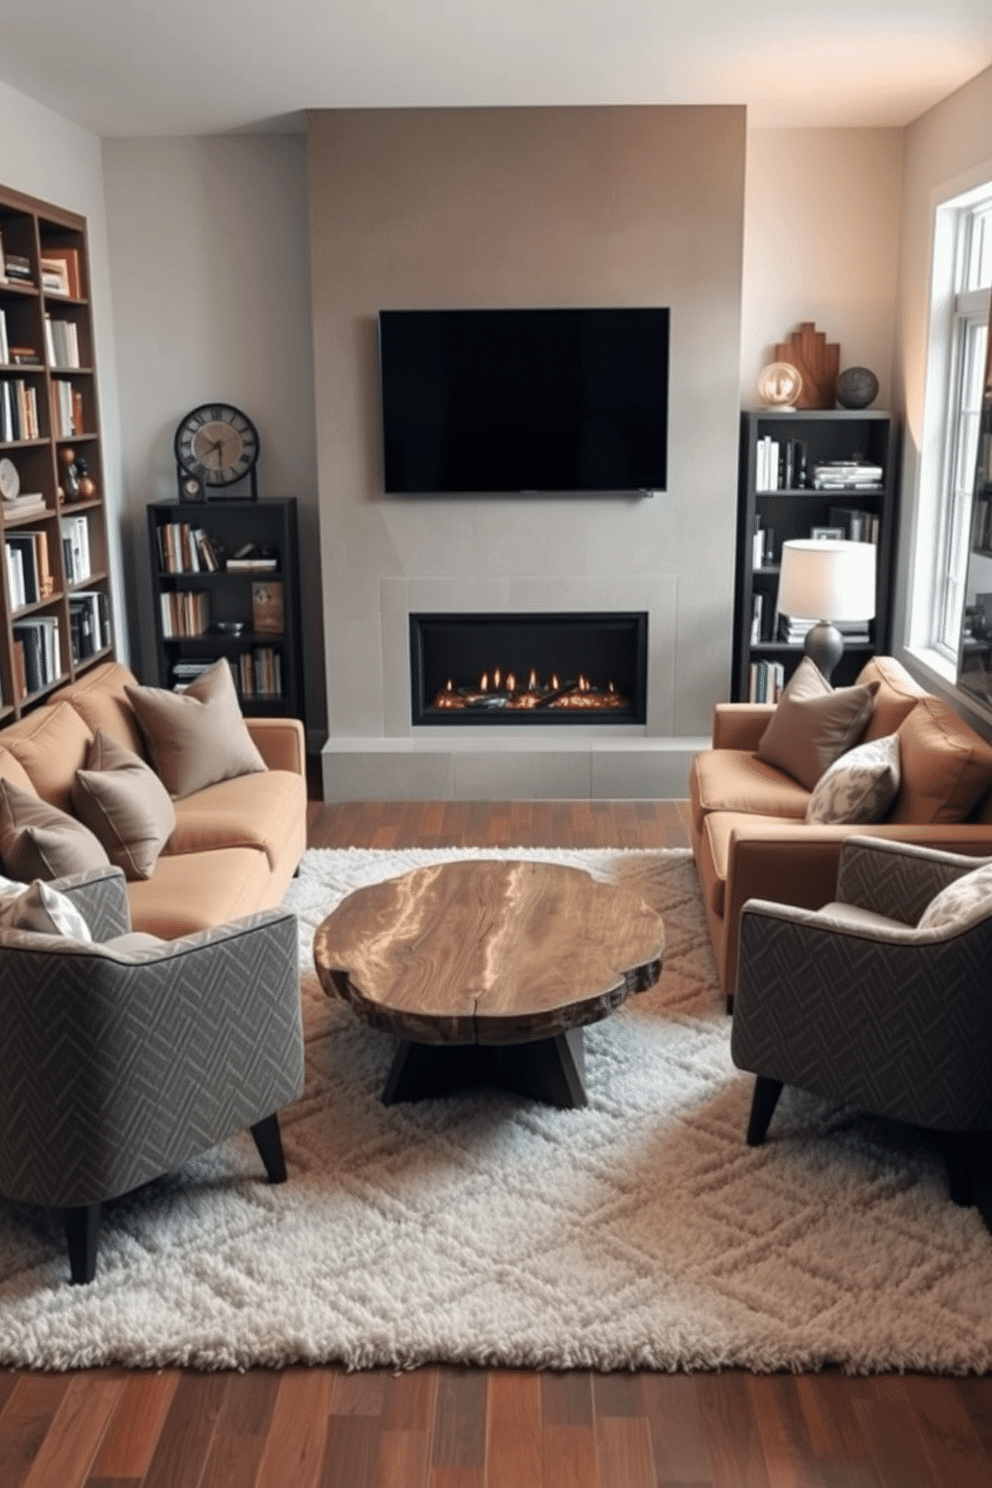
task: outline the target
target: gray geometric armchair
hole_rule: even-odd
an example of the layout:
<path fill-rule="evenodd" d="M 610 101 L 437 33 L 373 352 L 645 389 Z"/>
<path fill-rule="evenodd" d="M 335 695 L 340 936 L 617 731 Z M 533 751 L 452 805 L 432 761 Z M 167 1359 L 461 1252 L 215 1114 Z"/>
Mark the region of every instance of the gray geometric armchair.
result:
<path fill-rule="evenodd" d="M 992 887 L 970 880 L 942 898 L 971 896 L 945 923 L 922 929 L 916 925 L 939 892 L 992 861 L 875 838 L 853 837 L 845 842 L 840 861 L 835 902 L 816 912 L 759 900 L 747 901 L 742 911 L 739 970 L 730 1047 L 735 1065 L 757 1074 L 747 1139 L 752 1146 L 762 1143 L 784 1083 L 871 1112 L 942 1133 L 952 1197 L 959 1204 L 976 1200 L 989 1219 L 989 1155 L 992 1126 Z"/>
<path fill-rule="evenodd" d="M 72 1281 L 88 1282 L 94 1275 L 101 1202 L 129 1191 L 249 1127 L 272 1183 L 286 1177 L 276 1112 L 302 1092 L 304 1067 L 295 915 L 282 910 L 264 911 L 220 927 L 147 946 L 115 941 L 131 932 L 125 881 L 119 868 L 106 868 L 56 881 L 51 886 L 68 895 L 90 926 L 94 943 L 13 929 L 0 930 L 0 1196 L 64 1210 Z"/>

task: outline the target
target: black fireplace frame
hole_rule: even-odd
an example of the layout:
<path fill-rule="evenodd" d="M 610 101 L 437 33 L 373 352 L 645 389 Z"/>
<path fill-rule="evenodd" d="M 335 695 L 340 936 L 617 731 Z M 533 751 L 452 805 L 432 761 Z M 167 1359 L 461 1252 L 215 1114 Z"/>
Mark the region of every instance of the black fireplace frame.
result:
<path fill-rule="evenodd" d="M 645 725 L 647 714 L 648 611 L 615 611 L 515 612 L 422 612 L 409 614 L 411 701 L 411 723 L 413 727 L 572 726 Z M 630 701 L 629 707 L 614 709 L 502 709 L 490 711 L 432 708 L 427 701 L 445 684 L 439 673 L 430 677 L 429 636 L 432 629 L 452 630 L 456 627 L 502 631 L 505 643 L 495 642 L 489 665 L 499 665 L 525 675 L 528 665 L 542 665 L 539 655 L 511 655 L 513 631 L 530 627 L 539 632 L 572 632 L 575 638 L 583 631 L 627 636 L 626 661 L 610 678 L 595 678 L 602 685 L 611 679 Z M 567 650 L 554 665 L 561 669 L 567 666 Z"/>

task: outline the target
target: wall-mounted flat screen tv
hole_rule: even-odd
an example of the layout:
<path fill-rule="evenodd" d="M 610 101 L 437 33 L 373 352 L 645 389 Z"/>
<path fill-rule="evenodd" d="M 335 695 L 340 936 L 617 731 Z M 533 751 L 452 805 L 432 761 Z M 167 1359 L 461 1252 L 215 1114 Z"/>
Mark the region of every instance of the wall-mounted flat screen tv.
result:
<path fill-rule="evenodd" d="M 667 469 L 670 311 L 661 307 L 622 308 L 382 310 L 379 315 L 380 381 L 385 490 L 389 494 L 489 494 L 646 493 L 667 488 Z"/>

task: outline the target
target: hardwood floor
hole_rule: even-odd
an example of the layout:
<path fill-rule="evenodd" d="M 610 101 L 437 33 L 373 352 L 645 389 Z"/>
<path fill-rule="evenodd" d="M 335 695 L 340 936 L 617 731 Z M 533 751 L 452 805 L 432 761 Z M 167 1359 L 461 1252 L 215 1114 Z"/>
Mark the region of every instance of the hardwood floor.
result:
<path fill-rule="evenodd" d="M 992 1379 L 892 1376 L 849 1378 L 831 1370 L 818 1375 L 537 1373 L 441 1367 L 395 1375 L 387 1370 L 350 1374 L 331 1368 L 210 1374 L 110 1369 L 64 1374 L 0 1371 L 0 1488 L 807 1488 L 992 1488 Z M 326 806 L 312 802 L 308 825 L 313 846 L 687 846 L 686 802 L 397 803 Z"/>

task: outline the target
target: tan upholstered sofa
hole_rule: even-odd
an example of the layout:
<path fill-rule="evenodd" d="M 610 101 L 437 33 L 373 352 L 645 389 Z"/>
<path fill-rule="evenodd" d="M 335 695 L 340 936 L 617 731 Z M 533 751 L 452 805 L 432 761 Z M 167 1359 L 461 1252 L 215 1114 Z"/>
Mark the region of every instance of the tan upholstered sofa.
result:
<path fill-rule="evenodd" d="M 176 823 L 148 877 L 127 882 L 132 929 L 169 938 L 214 926 L 244 915 L 278 905 L 306 846 L 305 740 L 301 722 L 291 718 L 249 718 L 244 722 L 267 768 L 225 779 L 174 801 Z M 110 662 L 97 666 L 77 682 L 55 693 L 50 701 L 0 731 L 0 776 L 65 812 L 73 813 L 72 787 L 77 770 L 83 767 L 96 731 L 147 759 L 146 744 L 124 687 L 137 685 L 137 678 L 122 664 Z"/>
<path fill-rule="evenodd" d="M 739 922 L 743 904 L 752 897 L 816 909 L 833 899 L 842 842 L 851 835 L 875 835 L 973 855 L 992 855 L 992 749 L 943 700 L 926 693 L 893 657 L 874 657 L 856 679 L 859 684 L 879 683 L 863 741 L 899 733 L 902 777 L 898 795 L 884 818 L 875 824 L 813 825 L 804 820 L 811 792 L 782 771 L 760 760 L 756 752 L 775 705 L 723 704 L 715 709 L 712 748 L 697 755 L 690 773 L 691 837 L 715 958 L 724 990 L 732 996 L 736 983 Z"/>

